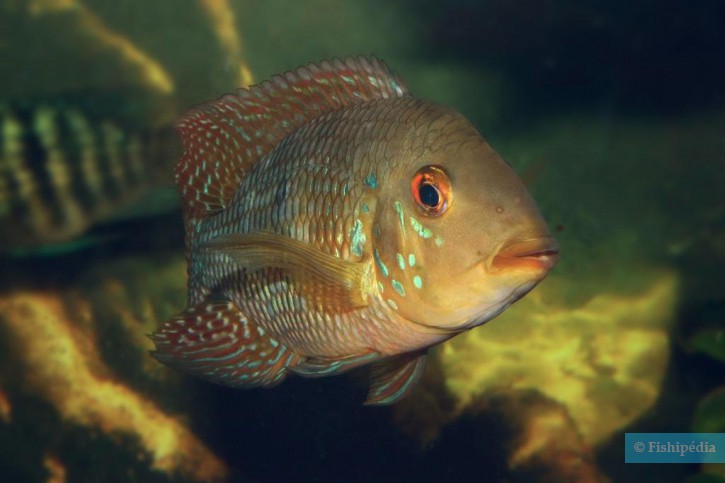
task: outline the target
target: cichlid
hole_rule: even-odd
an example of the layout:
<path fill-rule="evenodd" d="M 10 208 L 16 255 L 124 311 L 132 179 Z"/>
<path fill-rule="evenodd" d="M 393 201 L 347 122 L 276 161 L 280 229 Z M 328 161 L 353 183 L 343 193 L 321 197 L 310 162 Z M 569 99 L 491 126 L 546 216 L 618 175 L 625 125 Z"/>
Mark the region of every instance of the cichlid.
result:
<path fill-rule="evenodd" d="M 534 287 L 555 263 L 558 248 L 532 199 L 510 166 L 493 151 L 471 124 L 456 111 L 410 96 L 403 82 L 378 59 L 361 57 L 310 64 L 191 110 L 177 124 L 185 150 L 176 168 L 176 183 L 181 193 L 186 229 L 189 287 L 188 308 L 152 334 L 156 360 L 222 385 L 248 387 L 278 384 L 289 373 L 312 377 L 338 374 L 363 365 L 372 365 L 367 404 L 390 404 L 408 394 L 424 370 L 427 349 L 493 318 Z"/>
<path fill-rule="evenodd" d="M 176 142 L 162 129 L 131 130 L 110 119 L 91 117 L 78 107 L 39 102 L 28 105 L 14 105 L 0 102 L 0 222 L 4 230 L 0 240 L 0 252 L 66 242 L 83 233 L 93 224 L 110 217 L 151 187 L 161 184 L 159 173 L 165 167 L 159 161 L 175 150 Z"/>

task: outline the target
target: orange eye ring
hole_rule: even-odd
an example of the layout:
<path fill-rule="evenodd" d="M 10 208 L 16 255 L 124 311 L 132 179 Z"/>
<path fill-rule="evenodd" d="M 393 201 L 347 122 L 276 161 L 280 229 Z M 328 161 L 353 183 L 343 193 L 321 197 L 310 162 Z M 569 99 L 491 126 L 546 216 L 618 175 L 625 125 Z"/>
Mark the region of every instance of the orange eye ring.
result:
<path fill-rule="evenodd" d="M 452 187 L 449 179 L 442 167 L 435 165 L 428 165 L 418 170 L 411 180 L 411 190 L 416 204 L 421 212 L 426 215 L 434 217 L 440 216 L 449 208 L 452 203 Z"/>

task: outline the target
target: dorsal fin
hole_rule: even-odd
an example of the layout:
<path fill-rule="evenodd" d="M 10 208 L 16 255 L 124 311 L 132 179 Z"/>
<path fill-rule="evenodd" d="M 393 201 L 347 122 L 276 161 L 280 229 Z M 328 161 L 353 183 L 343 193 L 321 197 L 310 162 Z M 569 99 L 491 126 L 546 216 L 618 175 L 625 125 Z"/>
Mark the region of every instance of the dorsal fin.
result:
<path fill-rule="evenodd" d="M 380 99 L 407 96 L 407 89 L 399 78 L 381 61 L 375 58 L 349 57 L 304 66 L 247 89 L 243 89 L 192 109 L 177 122 L 177 129 L 182 138 L 184 153 L 176 168 L 176 182 L 182 196 L 186 218 L 193 222 L 225 208 L 241 181 L 254 163 L 271 150 L 285 137 L 306 123 L 323 114 L 352 105 Z"/>

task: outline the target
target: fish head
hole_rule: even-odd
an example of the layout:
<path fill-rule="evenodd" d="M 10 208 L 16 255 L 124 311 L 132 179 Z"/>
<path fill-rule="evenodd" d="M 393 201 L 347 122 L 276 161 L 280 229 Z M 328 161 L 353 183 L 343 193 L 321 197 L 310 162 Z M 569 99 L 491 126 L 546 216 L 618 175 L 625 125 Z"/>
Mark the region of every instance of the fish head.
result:
<path fill-rule="evenodd" d="M 382 297 L 407 320 L 417 324 L 438 329 L 457 331 L 480 325 L 502 312 L 541 281 L 557 261 L 558 247 L 535 203 L 514 171 L 484 140 L 471 124 L 462 116 L 445 108 L 427 106 L 407 132 L 402 133 L 393 152 L 394 165 L 389 180 L 381 189 L 376 231 L 380 234 L 374 240 L 378 282 Z"/>

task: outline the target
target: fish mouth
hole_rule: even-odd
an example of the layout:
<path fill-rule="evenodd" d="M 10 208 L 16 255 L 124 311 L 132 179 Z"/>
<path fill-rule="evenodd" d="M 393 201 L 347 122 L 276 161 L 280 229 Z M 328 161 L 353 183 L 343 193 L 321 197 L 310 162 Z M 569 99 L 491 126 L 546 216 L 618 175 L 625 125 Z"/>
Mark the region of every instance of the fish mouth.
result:
<path fill-rule="evenodd" d="M 541 272 L 548 272 L 555 264 L 558 258 L 559 248 L 556 242 L 552 238 L 546 237 L 542 238 L 520 240 L 504 245 L 493 258 L 491 267 L 497 270 L 514 269 L 520 269 Z"/>

